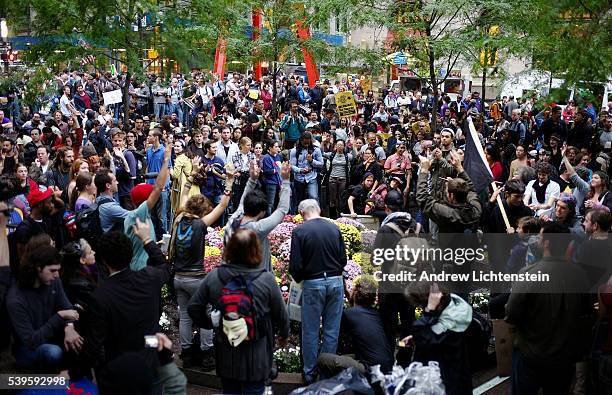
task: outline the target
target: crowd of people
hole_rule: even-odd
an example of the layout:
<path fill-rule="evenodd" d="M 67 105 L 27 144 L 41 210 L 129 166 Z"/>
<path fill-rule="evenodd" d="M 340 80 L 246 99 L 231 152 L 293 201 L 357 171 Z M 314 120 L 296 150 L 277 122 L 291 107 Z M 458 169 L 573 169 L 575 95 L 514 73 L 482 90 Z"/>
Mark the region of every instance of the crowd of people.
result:
<path fill-rule="evenodd" d="M 612 326 L 605 326 L 612 314 L 612 267 L 609 262 L 612 197 L 610 186 L 612 142 L 612 108 L 596 112 L 591 102 L 539 108 L 535 97 L 501 98 L 485 104 L 475 91 L 456 101 L 442 92 L 436 99 L 430 91 L 364 90 L 357 81 L 315 81 L 312 88 L 299 76 L 264 77 L 261 81 L 234 72 L 223 78 L 199 72 L 172 75 L 167 85 L 158 77 L 130 81 L 110 75 L 66 70 L 58 75 L 56 99 L 30 106 L 20 103 L 18 93 L 0 114 L 2 142 L 0 208 L 0 295 L 7 319 L 2 319 L 2 343 L 10 347 L 19 370 L 68 373 L 73 380 L 94 375 L 102 393 L 184 393 L 186 380 L 172 358 L 172 342 L 160 331 L 161 287 L 171 281 L 178 300 L 181 366 L 215 370 L 226 393 L 262 393 L 271 373 L 273 349 L 287 345 L 290 321 L 273 272 L 268 234 L 289 214 L 301 214 L 305 221 L 292 234 L 289 273 L 302 286 L 301 337 L 304 382 L 308 385 L 353 365 L 363 372 L 378 364 L 387 373 L 395 363 L 438 360 L 447 394 L 472 393 L 468 329 L 474 318 L 465 289 L 450 291 L 438 283 L 381 284 L 364 275 L 349 293 L 342 282 L 347 257 L 340 229 L 325 218 L 373 216 L 381 223 L 374 248 L 391 248 L 408 235 L 441 244 L 447 235 L 506 235 L 489 256 L 490 267 L 505 273 L 545 272 L 572 279 L 571 284 L 555 282 L 537 290 L 521 283 L 491 294 L 490 317 L 504 319 L 516 327 L 511 386 L 514 394 L 567 393 L 569 388 L 612 392 Z M 463 165 L 472 120 L 495 184 L 477 191 Z M 216 226 L 224 227 L 223 264 L 208 274 L 203 265 L 206 232 Z M 358 111 L 354 116 L 339 117 L 334 94 L 351 91 Z M 129 83 L 130 102 L 104 105 L 104 93 L 120 88 Z M 393 258 L 382 263 L 382 273 L 393 271 Z M 345 350 L 344 338 L 351 339 L 352 350 Z"/>

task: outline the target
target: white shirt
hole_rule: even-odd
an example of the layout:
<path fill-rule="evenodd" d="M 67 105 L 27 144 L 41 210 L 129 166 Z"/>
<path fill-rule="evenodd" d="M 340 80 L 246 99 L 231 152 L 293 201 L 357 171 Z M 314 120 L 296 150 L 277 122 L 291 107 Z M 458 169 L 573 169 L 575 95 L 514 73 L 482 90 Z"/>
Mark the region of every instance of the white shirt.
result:
<path fill-rule="evenodd" d="M 534 182 L 540 182 L 536 179 L 529 182 L 526 187 L 525 196 L 529 197 L 528 203 L 533 204 L 546 204 L 550 199 L 552 197 L 558 198 L 560 195 L 560 188 L 559 184 L 551 180 L 546 189 L 544 202 L 538 202 L 535 189 L 533 188 Z M 537 217 L 544 215 L 551 216 L 555 208 L 554 204 L 550 209 L 540 209 L 535 212 Z"/>
<path fill-rule="evenodd" d="M 401 107 L 402 106 L 408 106 L 412 103 L 411 102 L 410 98 L 406 96 L 402 97 L 401 96 L 397 98 L 397 105 Z"/>
<path fill-rule="evenodd" d="M 238 151 L 239 153 L 239 146 L 235 143 L 231 141 L 230 142 L 229 149 L 227 155 L 224 146 L 223 140 L 221 140 L 217 143 L 217 147 L 216 156 L 220 158 L 225 162 L 223 163 L 228 163 L 228 161 L 231 163 L 233 157 Z"/>
<path fill-rule="evenodd" d="M 71 102 L 71 98 L 70 100 L 66 95 L 62 95 L 61 99 L 60 100 L 60 110 L 64 116 L 68 117 L 72 117 L 72 113 L 69 109 L 68 106 Z"/>
<path fill-rule="evenodd" d="M 211 89 L 209 86 L 205 85 L 206 86 L 198 87 L 197 91 L 197 95 L 199 95 L 202 99 L 203 104 L 208 104 L 212 98 L 213 94 Z"/>

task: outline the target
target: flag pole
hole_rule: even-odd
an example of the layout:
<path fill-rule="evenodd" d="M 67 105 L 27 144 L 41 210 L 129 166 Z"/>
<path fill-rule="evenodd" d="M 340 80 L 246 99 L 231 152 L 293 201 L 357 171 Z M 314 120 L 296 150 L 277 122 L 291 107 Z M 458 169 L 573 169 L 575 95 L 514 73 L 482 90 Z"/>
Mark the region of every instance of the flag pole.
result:
<path fill-rule="evenodd" d="M 498 194 L 496 198 L 497 203 L 503 218 L 504 222 L 506 226 L 506 229 L 511 228 L 510 223 L 501 198 L 499 194 Z M 494 181 L 491 185 L 493 189 L 494 192 L 496 188 L 496 187 L 495 183 Z"/>

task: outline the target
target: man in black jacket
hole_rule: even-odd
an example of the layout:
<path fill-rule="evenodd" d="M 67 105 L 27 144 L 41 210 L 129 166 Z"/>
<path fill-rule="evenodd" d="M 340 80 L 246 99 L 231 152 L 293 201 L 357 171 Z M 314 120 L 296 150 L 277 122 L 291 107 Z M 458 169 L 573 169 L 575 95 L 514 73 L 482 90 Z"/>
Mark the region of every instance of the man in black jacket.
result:
<path fill-rule="evenodd" d="M 529 275 L 545 274 L 549 276 L 549 280 L 514 282 L 509 300 L 506 306 L 506 321 L 516 327 L 516 338 L 512 364 L 512 394 L 536 394 L 541 387 L 545 394 L 563 394 L 568 393 L 574 372 L 575 364 L 584 354 L 591 342 L 590 336 L 591 326 L 588 317 L 589 313 L 588 282 L 585 274 L 579 265 L 568 264 L 564 258 L 570 239 L 569 229 L 556 222 L 548 222 L 543 225 L 540 235 L 540 244 L 544 257 L 538 262 L 522 269 L 519 273 Z"/>
<path fill-rule="evenodd" d="M 379 313 L 374 307 L 377 291 L 377 281 L 371 276 L 361 276 L 354 281 L 354 287 L 350 298 L 354 306 L 344 310 L 341 323 L 341 338 L 351 340 L 343 341 L 342 345 L 351 346 L 350 349 L 343 350 L 343 354 L 351 350 L 355 357 L 326 353 L 322 353 L 317 362 L 319 368 L 325 377 L 331 377 L 350 367 L 355 367 L 364 374 L 369 371 L 370 366 L 381 365 L 381 371 L 387 373 L 392 369 L 394 362 L 394 345 L 389 344 L 383 328 L 383 320 Z"/>
<path fill-rule="evenodd" d="M 321 317 L 323 324 L 323 339 L 321 353 L 335 353 L 337 346 L 344 299 L 342 272 L 346 262 L 346 252 L 340 229 L 334 224 L 326 219 L 320 217 L 320 208 L 317 201 L 313 199 L 306 199 L 299 204 L 298 210 L 304 219 L 304 223 L 294 230 L 292 234 L 289 271 L 294 280 L 303 283 L 301 318 L 302 322 L 302 351 L 304 363 L 304 379 L 309 384 L 315 381 L 317 355 L 319 348 L 319 336 Z"/>
<path fill-rule="evenodd" d="M 496 234 L 489 237 L 491 244 L 497 246 L 489 250 L 492 254 L 490 258 L 494 269 L 498 270 L 502 270 L 505 266 L 510 250 L 517 242 L 516 238 L 511 236 L 507 237 L 501 237 L 497 235 L 506 233 L 515 234 L 519 218 L 535 215 L 533 211 L 523 203 L 523 199 L 525 191 L 525 185 L 519 180 L 511 180 L 506 183 L 504 187 L 496 189 L 487 203 L 484 208 L 483 219 L 483 226 L 487 234 Z M 507 227 L 503 217 L 501 209 L 497 203 L 497 196 L 504 191 L 504 199 L 501 199 L 503 207 L 509 223 L 510 228 Z"/>
<path fill-rule="evenodd" d="M 390 345 L 394 350 L 398 327 L 398 312 L 400 318 L 399 331 L 400 339 L 410 335 L 410 329 L 415 317 L 414 309 L 408 302 L 404 295 L 404 286 L 400 283 L 395 283 L 388 281 L 381 281 L 379 291 L 379 310 L 386 336 Z M 402 233 L 412 229 L 416 232 L 416 224 L 409 213 L 402 211 L 403 199 L 401 192 L 391 190 L 385 197 L 385 209 L 387 216 L 383 221 L 377 233 L 374 245 L 374 256 L 378 255 L 377 251 L 382 251 L 386 249 L 394 249 L 402 237 Z M 382 275 L 391 273 L 393 260 L 383 260 L 381 267 Z"/>
<path fill-rule="evenodd" d="M 85 335 L 85 341 L 80 355 L 82 360 L 79 369 L 71 370 L 71 377 L 78 377 L 91 367 L 95 368 L 101 390 L 110 383 L 106 368 L 112 361 L 129 353 L 145 353 L 144 335 L 153 335 L 160 331 L 159 325 L 161 288 L 170 278 L 170 266 L 166 262 L 158 245 L 150 237 L 150 225 L 137 219 L 133 231 L 142 241 L 149 256 L 148 267 L 139 271 L 132 271 L 129 267 L 132 257 L 132 244 L 129 238 L 120 232 L 109 232 L 100 237 L 97 248 L 97 258 L 108 267 L 110 275 L 91 296 L 91 305 L 87 321 L 89 330 Z M 151 370 L 156 370 L 158 363 L 155 358 L 145 358 L 149 361 Z"/>

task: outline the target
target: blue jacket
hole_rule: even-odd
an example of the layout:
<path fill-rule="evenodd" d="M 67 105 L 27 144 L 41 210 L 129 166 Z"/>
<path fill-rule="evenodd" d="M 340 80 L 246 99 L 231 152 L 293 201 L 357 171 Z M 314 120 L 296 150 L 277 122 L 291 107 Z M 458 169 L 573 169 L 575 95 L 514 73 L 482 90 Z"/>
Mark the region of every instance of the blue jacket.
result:
<path fill-rule="evenodd" d="M 296 119 L 289 114 L 286 114 L 280 125 L 280 129 L 286 134 L 284 138 L 286 141 L 293 142 L 297 141 L 301 135 L 305 130 L 306 122 L 302 116 L 300 116 Z"/>
<path fill-rule="evenodd" d="M 263 175 L 262 179 L 265 184 L 282 185 L 282 181 L 280 175 L 280 170 L 275 162 L 278 161 L 282 161 L 282 156 L 279 154 L 274 157 L 269 154 L 266 154 L 263 159 L 262 167 Z"/>

